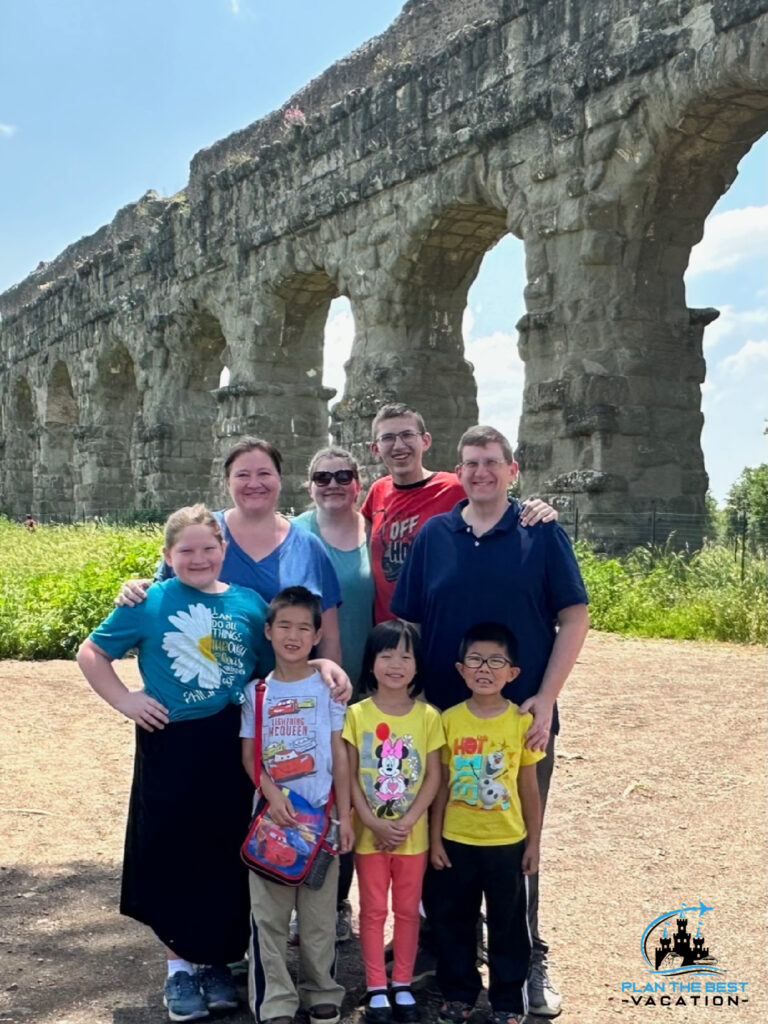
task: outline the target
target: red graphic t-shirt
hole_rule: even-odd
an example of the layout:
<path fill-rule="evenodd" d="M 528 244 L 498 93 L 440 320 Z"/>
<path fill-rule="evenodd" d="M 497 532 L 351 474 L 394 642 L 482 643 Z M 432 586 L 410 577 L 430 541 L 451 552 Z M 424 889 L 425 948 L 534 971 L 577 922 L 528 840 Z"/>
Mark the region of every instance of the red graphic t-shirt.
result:
<path fill-rule="evenodd" d="M 371 565 L 375 588 L 374 618 L 376 623 L 395 617 L 390 611 L 390 604 L 398 577 L 409 548 L 420 527 L 432 516 L 449 511 L 466 496 L 455 474 L 441 471 L 434 473 L 425 479 L 409 485 L 395 485 L 390 475 L 380 478 L 372 484 L 361 510 L 362 514 L 371 524 Z"/>

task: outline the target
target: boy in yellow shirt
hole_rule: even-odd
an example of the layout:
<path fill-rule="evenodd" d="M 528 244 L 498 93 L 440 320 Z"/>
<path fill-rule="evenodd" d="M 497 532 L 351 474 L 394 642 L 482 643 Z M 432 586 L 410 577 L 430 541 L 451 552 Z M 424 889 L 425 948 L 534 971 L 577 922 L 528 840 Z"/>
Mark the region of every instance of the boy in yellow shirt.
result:
<path fill-rule="evenodd" d="M 532 722 L 531 714 L 520 715 L 518 707 L 502 695 L 502 689 L 518 675 L 515 637 L 505 625 L 484 622 L 471 628 L 462 640 L 457 668 L 472 694 L 468 700 L 442 713 L 447 745 L 443 749 L 443 782 L 433 806 L 430 822 L 430 861 L 433 869 L 424 882 L 431 887 L 430 906 L 437 908 L 433 928 L 437 949 L 437 981 L 445 1000 L 439 1014 L 440 1024 L 462 1024 L 469 1016 L 483 985 L 476 964 L 476 928 L 482 899 L 485 895 L 488 938 L 489 991 L 492 1024 L 520 1024 L 526 1010 L 524 988 L 531 948 L 527 919 L 527 876 L 538 870 L 541 814 L 535 764 L 545 753 L 524 748 L 524 737 Z"/>

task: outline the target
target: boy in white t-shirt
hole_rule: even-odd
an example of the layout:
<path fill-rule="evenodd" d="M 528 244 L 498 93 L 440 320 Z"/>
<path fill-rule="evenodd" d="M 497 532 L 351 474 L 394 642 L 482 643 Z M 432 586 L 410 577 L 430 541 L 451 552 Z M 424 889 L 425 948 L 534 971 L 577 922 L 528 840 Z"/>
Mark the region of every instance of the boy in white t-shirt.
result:
<path fill-rule="evenodd" d="M 262 707 L 262 760 L 260 778 L 254 778 L 255 682 L 246 687 L 241 726 L 244 767 L 270 805 L 270 815 L 277 824 L 287 826 L 296 820 L 286 786 L 316 807 L 325 807 L 333 784 L 342 853 L 351 849 L 353 841 L 348 760 L 341 736 L 345 707 L 334 702 L 321 678 L 307 663 L 319 638 L 322 611 L 319 599 L 304 587 L 288 587 L 276 595 L 267 609 L 265 632 L 275 652 L 275 670 L 267 677 L 267 688 Z M 249 1003 L 257 1021 L 290 1024 L 300 1005 L 308 1011 L 311 1024 L 337 1024 L 344 988 L 334 981 L 336 904 L 338 861 L 335 857 L 319 890 L 286 886 L 251 873 L 249 877 L 252 921 L 249 963 Z M 301 919 L 300 969 L 297 993 L 285 959 L 291 913 L 296 908 Z"/>
<path fill-rule="evenodd" d="M 526 1010 L 524 988 L 532 949 L 527 919 L 527 876 L 538 870 L 541 812 L 535 764 L 545 753 L 526 749 L 523 741 L 533 719 L 501 694 L 504 686 L 517 676 L 515 637 L 505 625 L 483 623 L 472 627 L 463 638 L 456 667 L 472 694 L 468 700 L 442 713 L 447 745 L 443 749 L 443 784 L 433 804 L 430 822 L 430 859 L 432 868 L 424 882 L 431 887 L 430 906 L 435 908 L 432 926 L 437 948 L 437 981 L 445 1000 L 439 1013 L 440 1024 L 461 1024 L 469 1017 L 483 984 L 476 965 L 476 927 L 484 895 L 487 909 L 490 1024 L 519 1024 Z"/>

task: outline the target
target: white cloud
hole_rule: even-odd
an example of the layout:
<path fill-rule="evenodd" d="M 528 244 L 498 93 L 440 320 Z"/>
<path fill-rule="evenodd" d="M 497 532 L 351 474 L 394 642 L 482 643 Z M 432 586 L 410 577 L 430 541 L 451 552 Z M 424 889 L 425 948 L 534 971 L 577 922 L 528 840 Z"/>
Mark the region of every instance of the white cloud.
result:
<path fill-rule="evenodd" d="M 237 16 L 240 12 L 240 0 L 229 0 L 231 12 Z"/>
<path fill-rule="evenodd" d="M 768 249 L 768 205 L 742 208 L 712 215 L 706 220 L 703 238 L 691 251 L 687 277 L 733 268 L 752 259 L 765 259 L 765 254 Z"/>
<path fill-rule="evenodd" d="M 6 123 L 0 123 L 0 136 L 6 137 L 10 137 L 14 135 L 18 128 L 14 125 Z"/>
<path fill-rule="evenodd" d="M 719 365 L 718 369 L 735 378 L 743 378 L 753 374 L 759 374 L 768 370 L 768 340 L 757 341 L 749 340 L 735 353 L 725 358 Z"/>
<path fill-rule="evenodd" d="M 517 353 L 517 333 L 497 331 L 474 340 L 465 333 L 465 356 L 474 364 L 478 395 L 479 415 L 480 421 L 494 426 L 507 436 L 513 444 L 516 440 L 521 410 L 524 379 L 524 365 Z"/>
<path fill-rule="evenodd" d="M 706 327 L 704 335 L 704 350 L 708 351 L 714 348 L 725 339 L 735 334 L 746 334 L 756 326 L 768 325 L 768 308 L 758 308 L 747 310 L 738 310 L 730 305 L 723 305 L 720 310 L 721 314 L 719 318 Z"/>

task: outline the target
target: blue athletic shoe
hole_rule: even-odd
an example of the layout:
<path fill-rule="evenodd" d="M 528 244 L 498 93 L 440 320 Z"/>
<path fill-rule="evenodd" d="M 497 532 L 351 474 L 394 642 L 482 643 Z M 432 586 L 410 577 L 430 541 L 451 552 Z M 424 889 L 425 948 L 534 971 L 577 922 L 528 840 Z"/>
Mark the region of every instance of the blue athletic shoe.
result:
<path fill-rule="evenodd" d="M 232 972 L 228 966 L 204 966 L 198 969 L 199 984 L 204 1002 L 209 1010 L 218 1010 L 235 1009 L 238 1005 L 238 995 Z"/>
<path fill-rule="evenodd" d="M 177 971 L 165 981 L 163 1001 L 171 1021 L 182 1022 L 209 1017 L 209 1010 L 199 988 L 197 976 L 184 971 Z"/>

